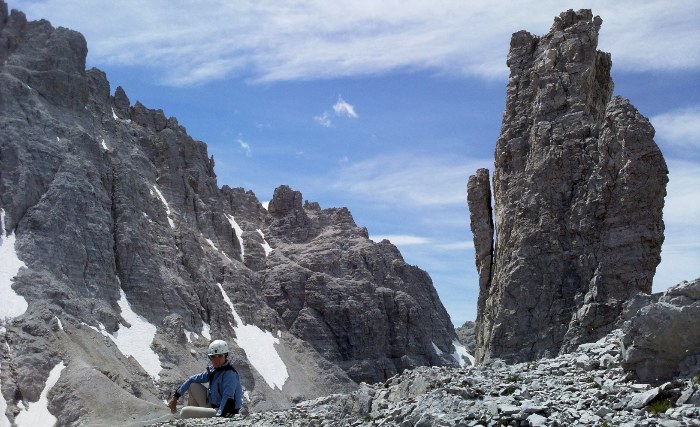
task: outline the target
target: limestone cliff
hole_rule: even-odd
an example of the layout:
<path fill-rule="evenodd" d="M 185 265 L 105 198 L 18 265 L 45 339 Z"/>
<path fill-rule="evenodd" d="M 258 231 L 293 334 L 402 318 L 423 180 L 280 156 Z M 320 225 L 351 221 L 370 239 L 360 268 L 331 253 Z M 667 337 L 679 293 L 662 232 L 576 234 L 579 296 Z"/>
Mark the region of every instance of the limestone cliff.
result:
<path fill-rule="evenodd" d="M 470 179 L 469 197 L 480 282 L 477 325 L 477 361 L 498 357 L 510 361 L 525 361 L 570 350 L 580 343 L 594 341 L 610 331 L 626 300 L 638 292 L 650 293 L 663 239 L 662 211 L 668 172 L 661 152 L 653 140 L 654 130 L 649 122 L 624 98 L 613 97 L 610 54 L 597 51 L 598 32 L 603 21 L 589 10 L 567 11 L 556 18 L 550 31 L 541 38 L 524 31 L 513 34 L 507 62 L 510 72 L 502 130 L 496 144 L 493 182 L 496 240 L 490 251 L 488 245 L 493 237 L 488 225 L 490 208 L 483 177 Z"/>
<path fill-rule="evenodd" d="M 323 209 L 316 203 L 302 204 L 302 194 L 284 186 L 277 189 L 267 211 L 252 192 L 217 184 L 214 161 L 203 142 L 192 139 L 176 119 L 129 99 L 123 87 L 112 92 L 106 75 L 98 69 L 85 70 L 87 43 L 81 34 L 43 21 L 31 22 L 0 0 L 0 197 L 2 254 L 16 254 L 15 270 L 0 283 L 3 291 L 26 303 L 0 320 L 0 387 L 7 410 L 1 416 L 13 420 L 30 403 L 38 400 L 50 372 L 64 366 L 47 400 L 60 425 L 142 422 L 168 413 L 163 401 L 185 377 L 203 369 L 209 339 L 226 339 L 232 346 L 231 356 L 250 397 L 245 406 L 252 410 L 289 406 L 293 401 L 351 389 L 360 381 L 380 381 L 415 365 L 455 363 L 444 355 L 453 353 L 454 330 L 426 272 L 405 263 L 397 249 L 390 242 L 373 243 L 345 208 Z M 284 376 L 253 356 L 264 346 L 287 369 Z M 251 344 L 246 334 L 260 338 Z"/>

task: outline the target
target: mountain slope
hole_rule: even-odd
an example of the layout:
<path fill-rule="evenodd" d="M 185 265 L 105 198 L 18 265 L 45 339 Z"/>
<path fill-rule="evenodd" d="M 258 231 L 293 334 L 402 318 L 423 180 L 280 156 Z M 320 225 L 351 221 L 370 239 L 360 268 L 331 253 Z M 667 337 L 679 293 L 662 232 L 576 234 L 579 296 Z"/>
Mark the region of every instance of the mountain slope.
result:
<path fill-rule="evenodd" d="M 361 381 L 381 381 L 407 368 L 429 364 L 453 364 L 455 332 L 426 272 L 405 263 L 397 249 L 388 242 L 370 242 L 365 229 L 357 227 L 347 209 L 322 209 L 315 203 L 302 204 L 302 194 L 285 186 L 278 187 L 267 211 L 252 192 L 219 185 L 205 143 L 192 139 L 176 119 L 131 101 L 121 87 L 112 92 L 106 75 L 98 69 L 85 70 L 86 40 L 78 33 L 43 21 L 31 22 L 0 0 L 0 207 L 3 213 L 2 248 L 24 264 L 3 276 L 2 290 L 27 306 L 2 312 L 0 382 L 8 420 L 24 412 L 28 402 L 38 401 L 52 369 L 63 364 L 59 379 L 48 395 L 48 408 L 61 425 L 140 422 L 167 414 L 162 401 L 185 376 L 202 370 L 209 339 L 226 339 L 232 346 L 231 356 L 249 393 L 248 406 L 254 410 L 285 407 L 298 400 L 348 390 Z M 269 341 L 269 351 L 277 353 L 276 365 L 257 356 L 263 340 Z"/>

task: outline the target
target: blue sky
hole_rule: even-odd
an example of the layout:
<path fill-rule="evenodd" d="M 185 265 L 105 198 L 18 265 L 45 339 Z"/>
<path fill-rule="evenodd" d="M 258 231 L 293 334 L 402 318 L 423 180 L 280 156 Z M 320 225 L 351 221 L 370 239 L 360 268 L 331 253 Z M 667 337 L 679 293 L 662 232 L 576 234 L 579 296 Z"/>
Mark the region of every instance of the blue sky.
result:
<path fill-rule="evenodd" d="M 275 188 L 285 183 L 325 208 L 348 206 L 358 225 L 367 227 L 373 239 L 389 238 L 401 251 L 406 261 L 427 271 L 456 326 L 475 318 L 478 287 L 466 200 L 466 179 L 480 167 L 493 168 L 493 153 L 502 118 L 508 72 L 505 64 L 511 33 L 524 29 L 538 36 L 547 33 L 555 16 L 567 9 L 589 8 L 604 19 L 598 49 L 612 53 L 615 93 L 629 99 L 653 124 L 671 173 L 665 210 L 666 238 L 654 285 L 654 291 L 700 276 L 700 27 L 700 3 L 695 0 L 628 1 L 528 1 L 506 2 L 449 0 L 383 1 L 370 0 L 338 1 L 215 0 L 205 1 L 9 0 L 9 7 L 24 11 L 31 20 L 42 18 L 83 33 L 88 41 L 88 64 L 106 72 L 113 90 L 121 84 L 131 100 L 176 117 L 192 137 L 204 141 L 215 160 L 219 185 L 252 189 L 262 202 L 269 200 Z"/>

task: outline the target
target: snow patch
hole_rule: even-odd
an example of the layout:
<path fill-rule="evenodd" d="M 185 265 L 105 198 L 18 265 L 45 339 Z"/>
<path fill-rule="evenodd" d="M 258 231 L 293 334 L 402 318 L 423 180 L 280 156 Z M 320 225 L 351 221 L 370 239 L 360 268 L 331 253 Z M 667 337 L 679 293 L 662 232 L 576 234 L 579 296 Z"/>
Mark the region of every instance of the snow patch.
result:
<path fill-rule="evenodd" d="M 118 120 L 119 119 L 113 107 L 111 108 L 112 112 L 112 115 L 114 120 Z"/>
<path fill-rule="evenodd" d="M 208 239 L 205 239 L 208 243 L 214 250 L 219 251 L 219 250 L 215 245 L 212 240 Z"/>
<path fill-rule="evenodd" d="M 122 318 L 128 322 L 131 326 L 127 327 L 123 325 L 110 337 L 115 343 L 120 350 L 126 357 L 131 356 L 142 366 L 147 373 L 157 381 L 159 380 L 159 372 L 163 369 L 158 356 L 150 347 L 156 332 L 156 326 L 150 323 L 144 318 L 133 311 L 129 303 L 123 290 L 120 287 L 120 300 L 118 301 L 121 311 Z"/>
<path fill-rule="evenodd" d="M 218 249 L 218 248 L 210 239 L 206 238 L 205 239 L 212 248 L 223 255 L 229 262 L 233 262 L 232 261 L 224 251 Z M 205 249 L 203 248 L 202 248 L 203 250 Z"/>
<path fill-rule="evenodd" d="M 118 301 L 121 311 L 122 318 L 131 325 L 129 328 L 120 323 L 120 328 L 113 334 L 108 333 L 103 324 L 99 322 L 99 329 L 83 322 L 80 323 L 86 326 L 105 336 L 110 338 L 117 346 L 121 353 L 126 357 L 132 356 L 141 366 L 147 373 L 157 381 L 159 380 L 159 372 L 163 369 L 158 356 L 150 347 L 156 332 L 156 326 L 152 325 L 143 317 L 133 312 L 123 290 L 120 287 L 120 300 Z"/>
<path fill-rule="evenodd" d="M 469 363 L 468 367 L 469 366 L 475 366 L 475 358 L 470 354 L 468 352 L 465 346 L 458 342 L 460 341 L 454 340 L 453 344 L 455 351 L 452 355 L 453 357 L 461 367 L 467 366 L 467 359 Z"/>
<path fill-rule="evenodd" d="M 171 228 L 175 229 L 175 225 L 171 217 L 171 211 L 169 205 L 167 201 L 161 192 L 157 187 L 156 185 L 153 185 L 153 188 L 156 192 L 165 207 L 168 220 L 169 224 L 170 224 Z"/>
<path fill-rule="evenodd" d="M 239 224 L 235 220 L 233 216 L 225 214 L 235 232 L 237 238 L 239 242 L 241 249 L 241 253 L 240 257 L 241 262 L 244 262 L 244 258 L 245 250 L 242 237 L 243 231 Z"/>
<path fill-rule="evenodd" d="M 185 329 L 184 332 L 188 341 L 188 343 L 192 343 L 193 341 L 194 340 L 199 339 L 199 335 L 196 333 Z"/>
<path fill-rule="evenodd" d="M 454 360 L 462 367 L 467 366 L 467 359 L 469 362 L 469 366 L 475 366 L 475 360 L 473 356 L 468 353 L 466 349 L 460 342 L 456 340 L 452 343 L 455 349 L 455 352 L 451 354 Z M 444 354 L 437 346 L 433 341 L 432 344 L 433 348 L 437 355 L 442 355 Z"/>
<path fill-rule="evenodd" d="M 54 316 L 57 321 L 59 327 L 61 331 L 65 331 L 64 330 L 61 320 L 56 316 Z"/>
<path fill-rule="evenodd" d="M 264 250 L 266 258 L 271 253 L 273 249 L 271 247 L 265 239 L 265 236 L 262 230 L 258 229 L 256 230 L 262 238 L 263 239 L 263 243 L 261 244 Z"/>
<path fill-rule="evenodd" d="M 2 303 L 0 306 L 0 319 L 14 318 L 24 314 L 28 306 L 26 299 L 22 296 L 16 293 L 12 287 L 12 283 L 14 278 L 22 267 L 26 268 L 26 266 L 18 257 L 15 248 L 16 239 L 14 231 L 8 235 L 5 231 L 5 213 L 4 209 L 0 209 L 0 300 Z"/>
<path fill-rule="evenodd" d="M 66 366 L 62 360 L 50 372 L 47 381 L 38 401 L 36 402 L 31 402 L 27 405 L 26 410 L 20 412 L 15 418 L 15 422 L 18 427 L 41 427 L 45 426 L 50 427 L 54 426 L 58 419 L 50 413 L 48 409 L 48 394 L 60 378 L 61 372 Z"/>
<path fill-rule="evenodd" d="M 210 325 L 205 322 L 203 322 L 202 330 L 200 334 L 209 340 L 211 340 L 210 327 Z"/>
<path fill-rule="evenodd" d="M 104 139 L 101 140 L 101 145 L 105 151 L 108 151 L 108 146 L 106 144 Z"/>
<path fill-rule="evenodd" d="M 237 313 L 230 299 L 219 282 L 217 284 L 225 301 L 230 308 L 237 326 L 233 327 L 237 338 L 235 341 L 245 352 L 250 363 L 263 378 L 272 389 L 277 388 L 281 390 L 288 377 L 289 377 L 287 368 L 276 349 L 275 344 L 279 345 L 279 339 L 274 337 L 270 331 L 264 331 L 254 325 L 245 325 Z"/>

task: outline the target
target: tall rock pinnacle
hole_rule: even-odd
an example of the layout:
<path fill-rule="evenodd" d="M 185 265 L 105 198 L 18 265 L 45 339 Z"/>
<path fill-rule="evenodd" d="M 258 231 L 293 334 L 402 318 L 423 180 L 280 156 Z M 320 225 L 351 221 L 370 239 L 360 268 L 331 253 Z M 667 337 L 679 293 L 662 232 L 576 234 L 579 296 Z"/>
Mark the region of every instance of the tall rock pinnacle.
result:
<path fill-rule="evenodd" d="M 523 361 L 567 351 L 580 343 L 595 340 L 610 331 L 624 301 L 637 292 L 650 292 L 663 238 L 662 211 L 668 172 L 663 156 L 653 140 L 653 126 L 625 99 L 613 96 L 610 54 L 597 51 L 598 34 L 602 21 L 588 10 L 568 11 L 556 18 L 550 32 L 540 38 L 524 31 L 513 34 L 507 62 L 510 72 L 502 130 L 496 145 L 493 179 L 496 241 L 491 249 L 482 247 L 492 240 L 489 199 L 484 196 L 484 170 L 469 180 L 469 200 L 480 281 L 477 321 L 477 361 L 498 357 L 510 361 Z"/>

